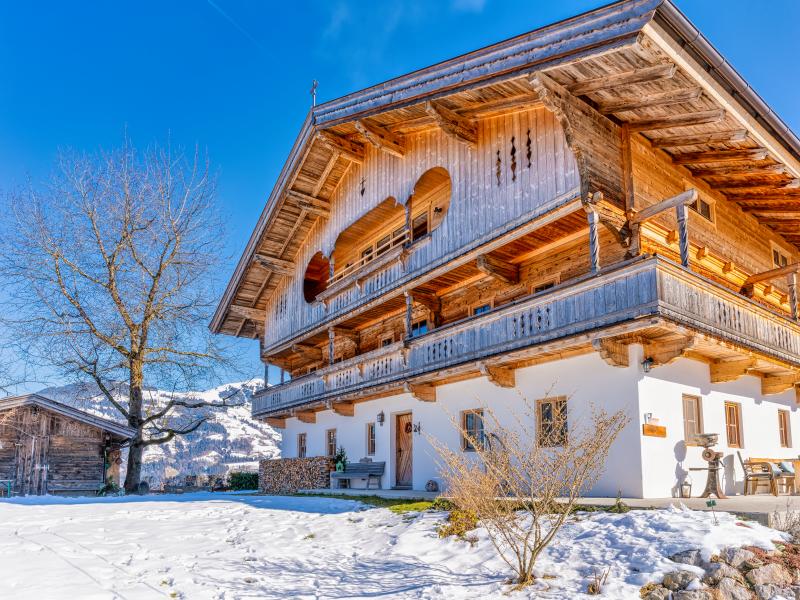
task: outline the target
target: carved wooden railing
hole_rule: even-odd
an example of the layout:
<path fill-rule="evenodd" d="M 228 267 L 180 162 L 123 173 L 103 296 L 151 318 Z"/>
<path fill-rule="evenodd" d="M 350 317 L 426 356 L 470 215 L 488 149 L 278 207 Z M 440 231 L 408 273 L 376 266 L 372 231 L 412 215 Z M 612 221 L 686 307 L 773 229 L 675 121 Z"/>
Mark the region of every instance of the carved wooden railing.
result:
<path fill-rule="evenodd" d="M 253 414 L 258 415 L 322 400 L 334 400 L 338 396 L 376 386 L 401 382 L 405 379 L 591 331 L 647 317 L 657 317 L 800 366 L 800 324 L 664 258 L 651 257 L 613 266 L 597 274 L 566 282 L 544 293 L 515 302 L 479 316 L 436 329 L 426 334 L 328 367 L 315 373 L 257 393 L 253 403 Z"/>

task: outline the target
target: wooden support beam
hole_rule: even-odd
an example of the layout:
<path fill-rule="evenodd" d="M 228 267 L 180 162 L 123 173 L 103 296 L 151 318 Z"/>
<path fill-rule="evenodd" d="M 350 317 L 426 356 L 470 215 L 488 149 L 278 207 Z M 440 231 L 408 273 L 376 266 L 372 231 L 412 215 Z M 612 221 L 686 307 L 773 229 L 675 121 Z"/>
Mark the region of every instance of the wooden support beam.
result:
<path fill-rule="evenodd" d="M 461 116 L 445 107 L 441 103 L 434 101 L 427 101 L 425 104 L 425 111 L 433 118 L 436 123 L 444 132 L 458 141 L 465 144 L 471 148 L 477 148 L 477 127 L 474 121 Z"/>
<path fill-rule="evenodd" d="M 721 383 L 736 380 L 745 375 L 752 369 L 756 367 L 757 360 L 750 358 L 744 359 L 736 359 L 714 360 L 709 366 L 711 383 Z"/>
<path fill-rule="evenodd" d="M 489 381 L 499 387 L 507 388 L 511 388 L 515 387 L 515 369 L 481 362 L 479 364 L 479 368 L 482 375 L 486 376 Z"/>
<path fill-rule="evenodd" d="M 765 160 L 769 152 L 765 149 L 748 149 L 744 150 L 726 150 L 703 152 L 704 151 L 681 153 L 672 156 L 673 163 L 681 165 L 690 164 L 698 164 L 720 162 L 749 161 L 754 161 Z"/>
<path fill-rule="evenodd" d="M 639 120 L 629 121 L 628 124 L 631 132 L 636 133 L 676 127 L 692 126 L 720 122 L 725 116 L 724 110 L 712 110 L 692 113 L 671 115 L 657 119 Z"/>
<path fill-rule="evenodd" d="M 646 207 L 639 211 L 634 212 L 629 218 L 631 224 L 639 224 L 649 219 L 666 210 L 680 206 L 686 206 L 694 203 L 697 199 L 698 193 L 696 189 L 691 189 L 677 195 L 657 203 L 657 204 Z"/>
<path fill-rule="evenodd" d="M 317 133 L 317 138 L 330 149 L 333 151 L 337 151 L 343 156 L 352 162 L 363 163 L 365 156 L 365 150 L 363 145 L 348 139 L 329 131 L 322 130 Z"/>
<path fill-rule="evenodd" d="M 323 357 L 323 352 L 319 347 L 306 344 L 293 344 L 291 347 L 292 352 L 297 353 L 312 361 L 320 361 Z"/>
<path fill-rule="evenodd" d="M 766 271 L 750 275 L 744 282 L 744 286 L 752 285 L 762 281 L 767 281 L 784 275 L 788 275 L 800 271 L 800 262 L 799 262 L 780 267 L 774 268 Z"/>
<path fill-rule="evenodd" d="M 425 402 L 436 402 L 436 387 L 430 384 L 416 384 L 406 383 L 404 386 L 404 391 L 409 393 L 417 400 Z"/>
<path fill-rule="evenodd" d="M 800 179 L 792 179 L 785 182 L 777 182 L 773 184 L 762 182 L 755 184 L 751 182 L 743 182 L 740 184 L 735 184 L 730 182 L 720 183 L 709 183 L 709 186 L 719 192 L 730 196 L 730 199 L 736 200 L 736 195 L 761 194 L 765 194 L 779 192 L 782 190 L 792 190 L 800 188 Z"/>
<path fill-rule="evenodd" d="M 705 145 L 713 143 L 722 143 L 741 142 L 746 141 L 748 134 L 745 129 L 727 131 L 697 134 L 655 137 L 649 140 L 652 146 L 658 148 L 668 148 L 697 145 Z"/>
<path fill-rule="evenodd" d="M 328 343 L 329 365 L 333 365 L 335 357 L 335 334 L 332 328 L 328 328 Z"/>
<path fill-rule="evenodd" d="M 783 173 L 787 167 L 781 164 L 773 164 L 763 165 L 748 163 L 742 164 L 725 164 L 712 167 L 697 169 L 692 169 L 692 175 L 699 177 L 729 177 L 766 175 Z"/>
<path fill-rule="evenodd" d="M 264 268 L 273 272 L 284 275 L 293 275 L 295 271 L 295 263 L 291 261 L 259 253 L 255 253 L 254 256 L 254 261 Z"/>
<path fill-rule="evenodd" d="M 681 338 L 666 341 L 652 340 L 644 340 L 643 343 L 644 354 L 645 358 L 652 359 L 654 366 L 666 365 L 680 357 L 693 348 L 695 344 L 695 340 L 694 336 L 686 336 Z"/>
<path fill-rule="evenodd" d="M 261 323 L 265 321 L 265 310 L 232 304 L 229 307 L 229 311 L 233 314 L 249 320 Z"/>
<path fill-rule="evenodd" d="M 307 212 L 327 219 L 330 215 L 331 205 L 329 201 L 319 198 L 294 190 L 287 190 L 286 196 L 299 208 Z"/>
<path fill-rule="evenodd" d="M 601 338 L 592 340 L 592 346 L 600 355 L 602 359 L 610 365 L 616 367 L 629 367 L 629 361 L 628 344 L 620 342 L 614 338 Z"/>
<path fill-rule="evenodd" d="M 297 411 L 293 414 L 298 420 L 304 423 L 313 424 L 316 422 L 316 413 L 313 411 Z"/>
<path fill-rule="evenodd" d="M 349 417 L 354 417 L 354 402 L 334 402 L 332 405 L 332 409 L 336 414 Z"/>
<path fill-rule="evenodd" d="M 800 376 L 794 373 L 789 374 L 775 375 L 766 374 L 762 376 L 761 383 L 761 391 L 763 395 L 770 395 L 782 393 L 792 388 L 800 382 Z"/>
<path fill-rule="evenodd" d="M 800 202 L 800 195 L 794 195 L 782 193 L 774 193 L 779 190 L 773 190 L 772 194 L 766 194 L 750 197 L 738 197 L 734 198 L 735 201 L 748 204 L 757 203 L 764 203 L 767 207 L 771 204 L 790 204 L 793 202 Z"/>
<path fill-rule="evenodd" d="M 699 87 L 693 87 L 691 88 L 674 90 L 652 94 L 642 94 L 615 100 L 601 101 L 597 103 L 597 110 L 603 114 L 610 114 L 662 105 L 667 105 L 685 102 L 693 100 L 699 97 L 702 91 Z"/>
<path fill-rule="evenodd" d="M 268 417 L 263 420 L 269 425 L 274 428 L 281 429 L 285 429 L 286 425 L 286 419 L 284 418 Z"/>
<path fill-rule="evenodd" d="M 798 305 L 798 295 L 797 291 L 798 277 L 797 272 L 793 272 L 788 275 L 787 288 L 788 286 L 788 299 L 793 320 L 797 321 L 800 316 Z"/>
<path fill-rule="evenodd" d="M 597 91 L 640 83 L 672 78 L 676 71 L 677 67 L 672 63 L 637 69 L 613 75 L 603 76 L 574 83 L 567 86 L 568 91 L 575 95 L 583 95 Z"/>
<path fill-rule="evenodd" d="M 357 344 L 360 340 L 360 332 L 357 330 L 341 326 L 334 326 L 329 329 L 337 336 L 348 338 Z"/>
<path fill-rule="evenodd" d="M 593 210 L 588 203 L 584 205 L 586 211 L 589 228 L 589 244 L 590 270 L 594 273 L 598 272 L 600 268 L 600 248 L 598 230 L 599 216 L 597 211 Z"/>
<path fill-rule="evenodd" d="M 477 269 L 486 274 L 489 275 L 502 282 L 510 284 L 515 284 L 519 282 L 519 266 L 500 259 L 488 254 L 483 254 L 478 257 L 476 263 Z"/>
<path fill-rule="evenodd" d="M 366 121 L 363 120 L 355 122 L 355 127 L 364 137 L 367 141 L 375 147 L 393 156 L 401 158 L 405 157 L 405 145 L 403 137 L 391 132 L 384 128 L 370 123 Z"/>

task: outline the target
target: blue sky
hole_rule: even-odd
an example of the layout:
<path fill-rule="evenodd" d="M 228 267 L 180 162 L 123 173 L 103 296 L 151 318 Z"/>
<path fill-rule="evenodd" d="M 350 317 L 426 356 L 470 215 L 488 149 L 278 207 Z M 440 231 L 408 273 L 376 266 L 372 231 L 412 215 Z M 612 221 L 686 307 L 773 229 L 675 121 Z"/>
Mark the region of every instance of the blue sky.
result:
<path fill-rule="evenodd" d="M 222 285 L 230 274 L 310 106 L 310 82 L 319 79 L 318 100 L 324 101 L 605 4 L 601 1 L 577 0 L 510 2 L 491 0 L 298 1 L 292 4 L 250 0 L 101 2 L 26 2 L 0 0 L 0 193 L 31 179 L 34 184 L 47 178 L 58 148 L 89 150 L 118 145 L 125 130 L 140 147 L 170 136 L 173 144 L 206 148 L 219 176 L 219 201 L 228 221 L 229 260 L 217 284 Z M 800 131 L 800 1 L 780 0 L 769 2 L 676 0 L 684 12 L 795 131 Z M 255 376 L 261 373 L 256 342 L 245 342 L 249 359 L 244 369 Z"/>

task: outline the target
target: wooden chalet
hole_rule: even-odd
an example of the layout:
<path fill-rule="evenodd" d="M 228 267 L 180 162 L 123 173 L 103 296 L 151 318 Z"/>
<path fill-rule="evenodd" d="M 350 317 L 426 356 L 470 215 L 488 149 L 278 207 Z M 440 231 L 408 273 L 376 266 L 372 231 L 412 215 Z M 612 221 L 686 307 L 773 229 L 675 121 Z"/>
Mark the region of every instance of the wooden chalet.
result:
<path fill-rule="evenodd" d="M 436 475 L 431 459 L 414 450 L 411 462 L 398 459 L 398 449 L 427 445 L 415 428 L 449 439 L 442 415 L 524 395 L 538 399 L 556 384 L 556 393 L 629 410 L 633 423 L 608 463 L 636 456 L 631 475 L 610 474 L 596 492 L 664 496 L 677 488 L 674 443 L 686 442 L 686 469 L 695 459 L 693 435 L 715 428 L 730 452 L 744 448 L 742 429 L 758 420 L 757 455 L 798 454 L 789 437 L 779 432 L 797 420 L 795 397 L 800 385 L 800 330 L 796 284 L 800 258 L 800 140 L 669 0 L 624 0 L 314 107 L 309 114 L 210 324 L 214 332 L 259 340 L 261 358 L 286 373 L 254 398 L 253 416 L 284 428 L 284 455 L 325 454 L 343 442 L 351 456 L 382 456 L 388 464 L 384 485 L 419 488 Z M 725 486 L 741 489 L 741 476 L 731 462 Z M 657 437 L 642 433 L 659 420 Z"/>
<path fill-rule="evenodd" d="M 35 394 L 0 399 L 0 496 L 13 495 L 76 495 L 95 494 L 110 482 L 119 484 L 120 446 L 136 433 L 133 429 Z"/>

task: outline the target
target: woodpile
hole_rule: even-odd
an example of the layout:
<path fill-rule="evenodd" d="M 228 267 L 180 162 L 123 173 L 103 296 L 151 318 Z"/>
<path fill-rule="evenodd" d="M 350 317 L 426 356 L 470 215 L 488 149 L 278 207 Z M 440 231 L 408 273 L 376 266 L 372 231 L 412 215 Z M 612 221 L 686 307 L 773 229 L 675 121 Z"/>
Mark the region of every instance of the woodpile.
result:
<path fill-rule="evenodd" d="M 259 469 L 259 490 L 264 493 L 294 493 L 300 490 L 309 489 L 328 488 L 330 484 L 330 473 L 333 469 L 333 464 L 329 457 L 318 456 L 316 457 L 262 460 Z"/>

